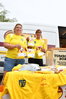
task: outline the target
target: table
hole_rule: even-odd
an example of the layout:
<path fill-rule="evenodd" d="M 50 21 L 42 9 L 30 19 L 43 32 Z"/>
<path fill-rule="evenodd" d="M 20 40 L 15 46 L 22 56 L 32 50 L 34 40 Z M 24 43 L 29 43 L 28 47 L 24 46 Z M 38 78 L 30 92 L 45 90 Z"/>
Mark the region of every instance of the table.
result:
<path fill-rule="evenodd" d="M 9 93 L 11 98 L 12 99 L 59 99 L 59 98 L 62 94 L 62 92 L 59 93 L 59 86 L 61 86 L 66 85 L 66 74 L 65 74 L 62 72 L 61 72 L 58 74 L 56 74 L 48 72 L 42 72 L 44 71 L 40 72 L 24 71 L 11 71 L 13 72 L 8 72 L 5 77 L 4 82 L 5 88 L 3 92 L 3 94 Z"/>

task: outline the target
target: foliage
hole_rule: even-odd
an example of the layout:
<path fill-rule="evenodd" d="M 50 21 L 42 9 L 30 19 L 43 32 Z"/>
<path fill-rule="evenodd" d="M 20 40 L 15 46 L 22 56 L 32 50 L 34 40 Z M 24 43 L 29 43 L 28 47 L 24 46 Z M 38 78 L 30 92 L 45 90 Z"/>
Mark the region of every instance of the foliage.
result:
<path fill-rule="evenodd" d="M 0 22 L 16 22 L 17 21 L 16 18 L 11 19 L 6 17 L 7 13 L 8 15 L 8 9 L 7 11 L 1 3 L 0 4 Z"/>

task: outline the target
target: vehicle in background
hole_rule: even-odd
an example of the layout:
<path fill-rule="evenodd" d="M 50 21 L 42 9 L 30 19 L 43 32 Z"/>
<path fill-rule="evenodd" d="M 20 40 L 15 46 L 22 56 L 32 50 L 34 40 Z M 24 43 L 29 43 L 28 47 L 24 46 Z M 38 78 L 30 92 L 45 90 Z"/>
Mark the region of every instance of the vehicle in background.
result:
<path fill-rule="evenodd" d="M 30 34 L 31 35 L 36 33 L 34 32 L 38 29 L 41 29 L 42 31 L 42 37 L 43 39 L 47 39 L 48 41 L 48 48 L 55 47 L 59 47 L 59 39 L 58 26 L 42 25 L 43 24 L 39 25 L 41 24 L 22 24 L 23 26 L 23 33 L 27 35 Z M 4 42 L 4 33 L 9 30 L 13 30 L 14 27 L 16 23 L 4 22 L 0 22 L 0 42 Z M 3 69 L 5 54 L 4 53 L 0 53 L 0 73 L 3 73 Z M 0 52 L 5 52 L 8 50 L 2 46 L 0 46 Z M 44 59 L 44 64 L 46 64 L 46 59 L 44 56 L 43 61 Z M 28 63 L 28 59 L 26 57 L 25 62 L 26 63 Z"/>

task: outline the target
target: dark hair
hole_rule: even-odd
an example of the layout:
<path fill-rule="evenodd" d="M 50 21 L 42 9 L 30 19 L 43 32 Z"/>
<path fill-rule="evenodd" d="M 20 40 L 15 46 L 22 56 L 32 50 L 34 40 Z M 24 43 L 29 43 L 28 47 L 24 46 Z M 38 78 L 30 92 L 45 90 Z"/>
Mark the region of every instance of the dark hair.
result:
<path fill-rule="evenodd" d="M 20 25 L 22 28 L 22 24 L 18 23 L 14 26 L 17 27 L 15 26 Z"/>
<path fill-rule="evenodd" d="M 22 24 L 18 23 L 19 24 L 16 24 L 14 28 L 16 28 L 17 25 L 20 25 L 22 28 Z"/>
<path fill-rule="evenodd" d="M 41 33 L 43 32 L 39 29 L 37 29 L 35 33 Z"/>

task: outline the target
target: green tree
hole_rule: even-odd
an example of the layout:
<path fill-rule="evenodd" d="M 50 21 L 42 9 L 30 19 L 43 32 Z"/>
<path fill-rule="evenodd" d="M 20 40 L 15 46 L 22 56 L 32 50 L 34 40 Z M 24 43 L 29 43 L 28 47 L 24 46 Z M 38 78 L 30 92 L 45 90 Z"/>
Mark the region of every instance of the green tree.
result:
<path fill-rule="evenodd" d="M 7 13 L 8 15 L 8 9 L 7 11 L 1 3 L 0 4 L 0 22 L 16 22 L 18 20 L 16 18 L 10 19 L 11 18 L 6 18 Z"/>

